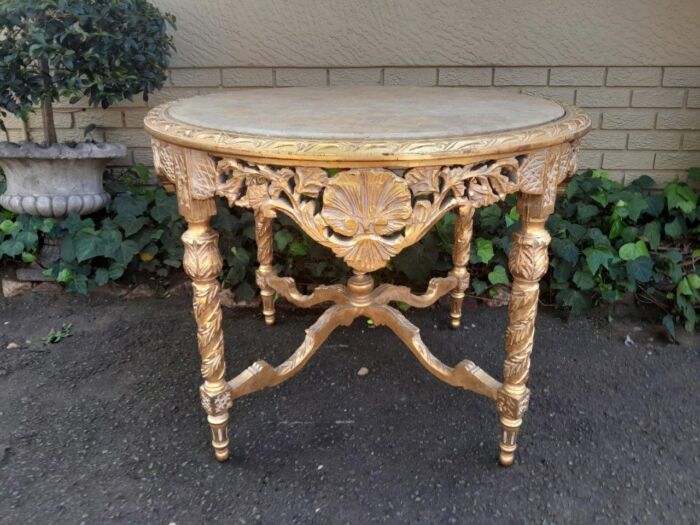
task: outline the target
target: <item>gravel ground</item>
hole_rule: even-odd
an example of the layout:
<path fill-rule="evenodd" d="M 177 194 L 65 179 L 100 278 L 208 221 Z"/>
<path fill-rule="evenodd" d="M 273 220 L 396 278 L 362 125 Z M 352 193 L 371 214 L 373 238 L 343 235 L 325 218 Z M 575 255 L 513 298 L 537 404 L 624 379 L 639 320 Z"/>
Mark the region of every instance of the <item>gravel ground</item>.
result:
<path fill-rule="evenodd" d="M 9 523 L 316 523 L 697 523 L 700 519 L 700 337 L 687 337 L 681 345 L 670 345 L 656 338 L 652 324 L 633 318 L 610 325 L 598 317 L 566 322 L 545 309 L 539 317 L 531 381 L 533 393 L 514 466 L 507 470 L 496 465 L 498 426 L 492 401 L 444 385 L 427 373 L 389 331 L 359 322 L 334 334 L 300 374 L 281 386 L 243 399 L 234 406 L 231 422 L 232 460 L 218 465 L 208 444 L 209 432 L 197 400 L 198 364 L 194 326 L 187 298 L 122 300 L 108 297 L 42 296 L 34 294 L 0 301 L 0 522 Z M 498 377 L 501 365 L 506 309 L 473 308 L 466 312 L 464 330 L 450 331 L 446 307 L 408 312 L 431 348 L 449 364 L 468 356 Z M 282 311 L 278 325 L 267 329 L 256 309 L 225 310 L 225 327 L 229 370 L 238 371 L 260 357 L 275 363 L 284 359 L 319 313 Z M 71 338 L 46 346 L 39 339 L 64 323 L 73 323 Z M 627 347 L 623 342 L 628 332 L 636 344 Z M 367 376 L 356 375 L 361 366 L 369 369 Z M 21 349 L 5 349 L 15 341 Z"/>

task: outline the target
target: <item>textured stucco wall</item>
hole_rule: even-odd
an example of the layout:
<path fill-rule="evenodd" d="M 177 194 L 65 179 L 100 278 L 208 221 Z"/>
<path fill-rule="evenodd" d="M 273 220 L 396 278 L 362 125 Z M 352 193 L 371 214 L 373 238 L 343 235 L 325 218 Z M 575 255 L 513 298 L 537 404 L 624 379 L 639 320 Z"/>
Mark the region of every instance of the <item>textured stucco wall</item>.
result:
<path fill-rule="evenodd" d="M 508 65 L 700 65 L 700 1 L 696 0 L 238 0 L 155 0 L 156 4 L 178 16 L 181 25 L 176 38 L 179 51 L 174 66 L 191 66 L 355 66 Z"/>
<path fill-rule="evenodd" d="M 149 106 L 168 100 L 219 90 L 263 86 L 367 84 L 466 86 L 529 93 L 577 104 L 591 113 L 594 129 L 584 140 L 580 166 L 605 170 L 620 181 L 648 173 L 660 182 L 685 177 L 687 168 L 700 165 L 700 0 L 198 0 L 151 0 L 177 16 L 176 52 L 168 85 L 151 99 Z M 147 106 L 138 100 L 103 111 L 77 107 L 59 108 L 56 118 L 60 138 L 81 140 L 81 129 L 90 123 L 99 124 L 95 137 L 128 145 L 129 154 L 117 164 L 152 163 L 148 137 L 141 127 Z M 8 120 L 11 138 L 22 139 L 20 122 Z"/>

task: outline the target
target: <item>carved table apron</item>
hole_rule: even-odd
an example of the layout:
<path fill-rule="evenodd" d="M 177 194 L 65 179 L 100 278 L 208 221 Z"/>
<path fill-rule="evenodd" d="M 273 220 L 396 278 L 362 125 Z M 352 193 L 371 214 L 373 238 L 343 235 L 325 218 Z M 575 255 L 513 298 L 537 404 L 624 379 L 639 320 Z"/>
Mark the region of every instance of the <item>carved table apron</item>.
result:
<path fill-rule="evenodd" d="M 237 398 L 285 381 L 300 369 L 335 328 L 364 316 L 393 330 L 424 366 L 441 381 L 494 399 L 501 423 L 499 463 L 512 465 L 517 435 L 530 398 L 527 383 L 532 349 L 540 279 L 547 271 L 549 235 L 543 226 L 555 203 L 557 185 L 575 170 L 579 138 L 589 130 L 591 120 L 579 109 L 534 97 L 454 88 L 357 87 L 349 88 L 300 88 L 243 90 L 191 98 L 159 106 L 146 115 L 145 128 L 152 136 L 155 170 L 167 189 L 177 191 L 179 209 L 189 225 L 184 235 L 184 268 L 193 281 L 193 301 L 204 382 L 200 397 L 212 431 L 216 459 L 228 459 L 228 411 Z M 464 293 L 469 284 L 468 265 L 474 210 L 501 201 L 510 193 L 517 193 L 521 227 L 514 235 L 509 256 L 512 284 L 502 383 L 467 359 L 452 367 L 438 360 L 421 341 L 419 330 L 389 303 L 398 300 L 416 307 L 427 307 L 449 292 L 451 299 L 451 327 L 459 328 Z M 258 262 L 257 276 L 265 322 L 270 326 L 275 321 L 275 296 L 280 296 L 300 307 L 334 302 L 306 332 L 306 337 L 290 358 L 276 367 L 260 360 L 230 380 L 226 381 L 218 279 L 222 266 L 217 234 L 210 225 L 217 196 L 254 211 Z M 272 220 L 281 212 L 295 221 L 311 238 L 345 260 L 354 273 L 345 285 L 319 286 L 309 296 L 298 292 L 293 279 L 278 277 L 273 262 Z M 452 269 L 447 276 L 432 278 L 424 294 L 414 295 L 408 288 L 385 284 L 376 287 L 369 273 L 382 267 L 404 248 L 416 242 L 447 212 L 457 213 Z"/>

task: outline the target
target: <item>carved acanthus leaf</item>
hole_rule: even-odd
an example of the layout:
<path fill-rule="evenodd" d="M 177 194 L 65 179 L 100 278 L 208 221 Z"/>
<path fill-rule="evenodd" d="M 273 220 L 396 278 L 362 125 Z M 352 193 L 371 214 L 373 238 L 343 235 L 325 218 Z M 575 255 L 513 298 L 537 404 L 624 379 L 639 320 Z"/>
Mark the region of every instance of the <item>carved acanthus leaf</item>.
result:
<path fill-rule="evenodd" d="M 156 139 L 152 139 L 152 148 L 154 160 L 154 167 L 156 175 L 167 191 L 175 191 L 178 173 L 185 173 L 184 150 Z"/>
<path fill-rule="evenodd" d="M 411 169 L 406 172 L 404 176 L 414 196 L 423 195 L 431 195 L 439 191 L 439 178 L 441 170 L 440 166 L 431 166 L 427 167 L 420 167 Z"/>
<path fill-rule="evenodd" d="M 295 190 L 299 193 L 311 197 L 317 197 L 322 189 L 325 187 L 328 181 L 328 175 L 325 170 L 318 168 L 299 167 L 293 173 L 295 184 Z"/>

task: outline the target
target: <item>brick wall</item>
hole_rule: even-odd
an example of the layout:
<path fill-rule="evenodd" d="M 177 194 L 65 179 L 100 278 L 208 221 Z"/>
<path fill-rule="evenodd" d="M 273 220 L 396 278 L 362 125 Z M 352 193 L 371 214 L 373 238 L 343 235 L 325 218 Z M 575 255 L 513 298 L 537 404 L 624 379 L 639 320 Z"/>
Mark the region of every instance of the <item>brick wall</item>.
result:
<path fill-rule="evenodd" d="M 360 84 L 464 86 L 512 91 L 548 97 L 582 107 L 592 116 L 593 129 L 583 140 L 580 167 L 606 170 L 617 180 L 629 180 L 641 174 L 649 174 L 660 183 L 676 178 L 685 180 L 687 167 L 700 166 L 700 67 L 359 67 L 355 68 L 177 68 L 172 70 L 168 84 L 148 102 L 151 107 L 168 100 L 221 90 L 263 86 L 346 85 Z M 57 106 L 56 122 L 60 140 L 82 140 L 84 127 L 91 123 L 99 125 L 93 135 L 96 139 L 124 143 L 128 148 L 128 156 L 115 162 L 121 166 L 134 162 L 150 165 L 152 161 L 148 138 L 141 125 L 148 108 L 141 100 L 121 104 L 105 111 L 81 106 Z M 12 140 L 22 140 L 21 125 L 15 118 L 6 122 Z M 35 140 L 40 140 L 39 119 L 34 116 L 30 122 Z"/>

